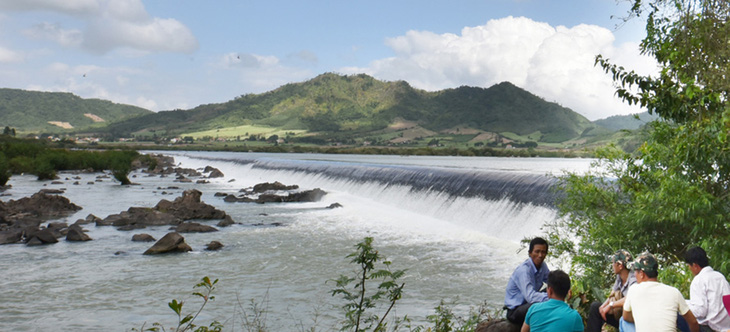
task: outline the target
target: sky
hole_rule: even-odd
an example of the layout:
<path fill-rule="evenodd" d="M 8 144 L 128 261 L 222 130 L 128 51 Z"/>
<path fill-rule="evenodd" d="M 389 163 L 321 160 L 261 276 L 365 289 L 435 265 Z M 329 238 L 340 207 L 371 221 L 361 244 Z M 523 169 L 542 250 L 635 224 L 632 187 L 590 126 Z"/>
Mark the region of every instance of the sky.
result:
<path fill-rule="evenodd" d="M 634 106 L 628 106 L 616 98 L 611 77 L 594 65 L 596 55 L 601 54 L 615 63 L 642 74 L 657 72 L 656 62 L 639 54 L 639 43 L 645 34 L 643 19 L 624 21 L 629 5 L 625 0 L 346 0 L 272 0 L 260 1 L 238 0 L 0 0 L 0 87 L 42 91 L 70 92 L 84 98 L 98 98 L 142 107 L 154 111 L 192 108 L 199 105 L 225 102 L 245 94 L 267 92 L 289 83 L 304 82 L 328 71 L 345 75 L 364 73 L 385 81 L 405 80 L 415 88 L 433 91 L 464 86 L 487 87 L 508 81 L 548 101 L 556 102 L 592 120 L 644 111 Z"/>

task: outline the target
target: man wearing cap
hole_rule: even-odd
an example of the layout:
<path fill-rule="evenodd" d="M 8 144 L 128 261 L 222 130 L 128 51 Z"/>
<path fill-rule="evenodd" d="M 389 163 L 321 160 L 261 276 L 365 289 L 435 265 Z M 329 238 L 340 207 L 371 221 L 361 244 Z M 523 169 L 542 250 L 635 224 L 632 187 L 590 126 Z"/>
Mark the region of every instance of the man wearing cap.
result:
<path fill-rule="evenodd" d="M 677 314 L 681 315 L 686 321 L 692 332 L 699 332 L 699 326 L 695 317 L 692 313 L 679 290 L 673 287 L 658 282 L 658 264 L 656 259 L 649 251 L 639 255 L 633 264 L 637 284 L 629 288 L 623 307 L 623 312 L 620 324 L 620 331 L 658 332 L 675 331 L 677 327 Z"/>
<path fill-rule="evenodd" d="M 730 285 L 725 277 L 720 273 L 714 270 L 709 264 L 709 260 L 704 250 L 700 247 L 695 247 L 688 250 L 685 254 L 685 261 L 694 277 L 690 286 L 690 298 L 687 304 L 699 323 L 701 331 L 724 331 L 730 329 L 730 318 L 724 306 L 722 299 L 723 295 L 730 295 Z"/>
<path fill-rule="evenodd" d="M 620 249 L 610 256 L 612 264 L 613 271 L 616 277 L 611 293 L 604 303 L 596 302 L 592 303 L 589 312 L 585 332 L 600 332 L 604 324 L 608 324 L 619 329 L 619 321 L 622 309 L 628 289 L 637 282 L 634 273 L 630 268 L 630 264 L 634 262 L 632 256 L 626 249 Z"/>
<path fill-rule="evenodd" d="M 549 300 L 545 302 L 536 303 L 529 308 L 526 315 L 524 324 L 522 325 L 521 332 L 583 332 L 583 323 L 582 318 L 578 312 L 570 307 L 564 300 L 568 296 L 571 286 L 570 278 L 562 269 L 549 272 L 547 284 L 547 293 Z"/>
<path fill-rule="evenodd" d="M 529 258 L 517 267 L 511 276 L 506 289 L 505 300 L 505 306 L 507 309 L 507 319 L 514 324 L 522 325 L 529 307 L 534 303 L 547 301 L 548 298 L 547 293 L 541 291 L 550 271 L 547 265 L 544 261 L 548 251 L 548 245 L 547 241 L 539 237 L 535 237 L 530 243 L 528 253 Z"/>

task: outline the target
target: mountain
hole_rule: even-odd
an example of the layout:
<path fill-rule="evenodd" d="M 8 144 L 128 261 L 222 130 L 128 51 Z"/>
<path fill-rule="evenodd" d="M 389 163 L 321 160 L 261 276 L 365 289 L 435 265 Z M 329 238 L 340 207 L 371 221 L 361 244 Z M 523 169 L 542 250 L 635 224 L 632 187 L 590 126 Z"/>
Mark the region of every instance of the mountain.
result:
<path fill-rule="evenodd" d="M 0 88 L 0 127 L 9 126 L 21 132 L 39 132 L 56 133 L 104 127 L 108 124 L 151 113 L 149 110 L 133 106 L 113 103 L 109 101 L 97 99 L 84 99 L 70 93 L 29 91 L 14 89 Z"/>
<path fill-rule="evenodd" d="M 480 131 L 498 133 L 508 132 L 524 136 L 530 135 L 543 142 L 560 142 L 580 136 L 587 129 L 595 127 L 590 121 L 569 109 L 542 99 L 506 81 L 488 88 L 466 87 L 430 92 L 413 88 L 405 81 L 383 82 L 364 74 L 354 75 L 342 75 L 327 73 L 301 83 L 292 83 L 262 94 L 247 94 L 224 103 L 202 105 L 189 110 L 164 111 L 133 118 L 111 125 L 103 130 L 118 136 L 147 135 L 153 132 L 157 135 L 173 135 L 246 125 L 266 126 L 280 128 L 284 130 L 302 130 L 314 135 L 357 136 L 361 137 L 385 129 L 399 121 L 413 123 L 426 130 L 436 132 L 465 128 Z"/>
<path fill-rule="evenodd" d="M 641 113 L 626 115 L 618 115 L 609 117 L 605 119 L 596 120 L 592 123 L 612 130 L 633 130 L 638 129 L 642 126 L 646 124 L 659 118 L 658 115 L 653 115 L 646 112 Z"/>

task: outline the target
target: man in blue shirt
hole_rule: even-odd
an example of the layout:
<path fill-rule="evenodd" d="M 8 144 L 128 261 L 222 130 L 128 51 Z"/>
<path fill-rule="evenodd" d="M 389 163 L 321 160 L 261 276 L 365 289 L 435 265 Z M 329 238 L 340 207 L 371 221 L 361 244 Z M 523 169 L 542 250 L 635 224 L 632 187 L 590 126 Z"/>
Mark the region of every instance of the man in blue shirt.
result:
<path fill-rule="evenodd" d="M 528 254 L 529 258 L 515 269 L 507 285 L 505 299 L 505 306 L 507 309 L 507 319 L 514 324 L 522 325 L 529 307 L 534 303 L 547 301 L 548 297 L 547 293 L 541 292 L 543 285 L 548 280 L 549 269 L 547 265 L 544 261 L 548 251 L 548 245 L 547 241 L 539 237 L 535 237 L 530 243 Z"/>
<path fill-rule="evenodd" d="M 571 284 L 569 276 L 565 272 L 558 270 L 549 272 L 547 284 L 548 284 L 547 293 L 549 299 L 547 302 L 537 303 L 531 306 L 527 312 L 524 324 L 522 325 L 521 332 L 583 332 L 583 324 L 581 316 L 564 301 L 570 290 Z"/>

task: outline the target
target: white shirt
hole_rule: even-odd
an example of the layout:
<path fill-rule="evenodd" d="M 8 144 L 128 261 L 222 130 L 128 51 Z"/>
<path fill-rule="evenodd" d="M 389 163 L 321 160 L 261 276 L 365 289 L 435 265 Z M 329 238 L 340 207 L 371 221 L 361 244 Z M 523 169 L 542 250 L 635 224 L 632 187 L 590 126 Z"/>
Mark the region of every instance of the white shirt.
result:
<path fill-rule="evenodd" d="M 699 324 L 708 326 L 715 331 L 730 329 L 730 318 L 723 304 L 722 297 L 730 294 L 730 285 L 726 279 L 721 273 L 714 271 L 712 267 L 706 265 L 693 279 L 690 286 L 690 298 L 687 302 L 690 309 L 696 317 Z"/>
<path fill-rule="evenodd" d="M 634 320 L 636 331 L 667 332 L 675 332 L 677 324 L 677 314 L 683 315 L 687 313 L 689 309 L 683 296 L 676 288 L 654 281 L 644 281 L 634 285 L 629 288 L 624 304 L 623 309 L 632 313 Z"/>

